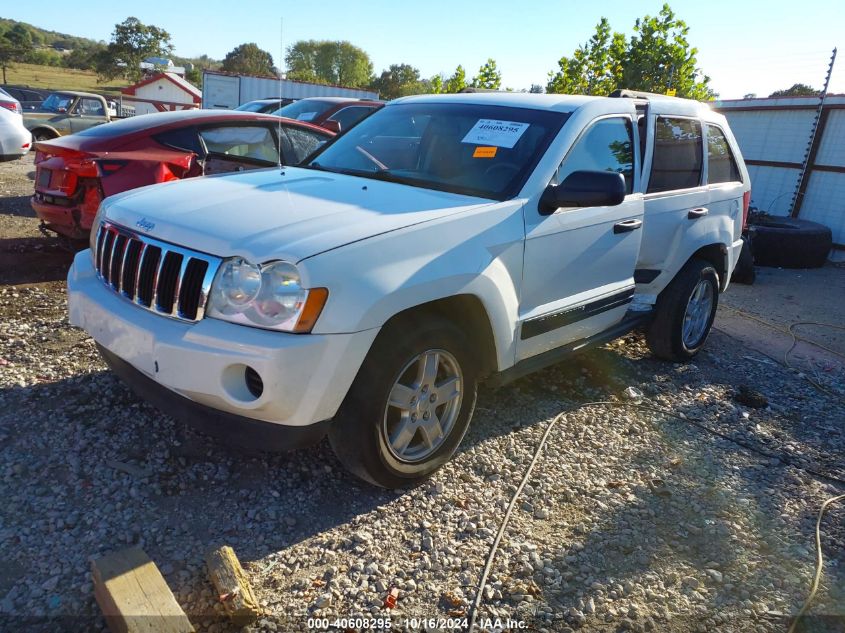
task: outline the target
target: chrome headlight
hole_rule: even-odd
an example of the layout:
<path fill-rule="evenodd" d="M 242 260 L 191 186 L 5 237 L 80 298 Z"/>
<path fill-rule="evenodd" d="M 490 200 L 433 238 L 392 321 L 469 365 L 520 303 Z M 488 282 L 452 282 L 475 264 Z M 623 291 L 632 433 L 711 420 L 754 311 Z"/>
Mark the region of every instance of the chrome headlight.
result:
<path fill-rule="evenodd" d="M 242 258 L 236 257 L 224 261 L 219 268 L 212 285 L 206 314 L 211 317 L 242 324 L 293 332 L 307 332 L 311 330 L 327 298 L 328 292 L 325 288 L 306 289 L 302 287 L 299 271 L 295 265 L 282 261 L 276 261 L 257 266 Z"/>

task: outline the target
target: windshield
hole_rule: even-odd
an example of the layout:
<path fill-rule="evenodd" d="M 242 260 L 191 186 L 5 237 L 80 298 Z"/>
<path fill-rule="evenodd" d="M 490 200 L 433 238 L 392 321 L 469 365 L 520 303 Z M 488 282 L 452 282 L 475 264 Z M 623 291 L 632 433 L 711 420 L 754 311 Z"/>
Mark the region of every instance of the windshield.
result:
<path fill-rule="evenodd" d="M 73 99 L 71 96 L 54 93 L 48 96 L 41 104 L 42 109 L 58 113 L 68 112 L 67 111 L 71 104 Z"/>
<path fill-rule="evenodd" d="M 233 109 L 239 111 L 254 112 L 258 112 L 262 110 L 267 104 L 266 102 L 258 101 L 253 101 L 241 105 Z"/>
<path fill-rule="evenodd" d="M 319 153 L 304 167 L 397 182 L 422 187 L 500 200 L 515 196 L 569 115 L 564 113 L 522 108 L 466 104 L 409 103 L 384 107 L 353 128 Z"/>
<path fill-rule="evenodd" d="M 272 114 L 288 118 L 304 121 L 311 121 L 334 106 L 335 102 L 304 99 L 291 103 L 276 110 Z"/>

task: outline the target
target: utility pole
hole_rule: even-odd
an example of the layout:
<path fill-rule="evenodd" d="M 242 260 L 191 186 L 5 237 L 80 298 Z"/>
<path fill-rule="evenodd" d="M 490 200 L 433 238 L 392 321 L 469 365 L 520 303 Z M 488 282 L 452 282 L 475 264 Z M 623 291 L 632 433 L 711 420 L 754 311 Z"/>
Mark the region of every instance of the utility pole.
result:
<path fill-rule="evenodd" d="M 820 94 L 819 103 L 813 122 L 809 140 L 802 163 L 801 173 L 798 182 L 791 204 L 790 217 L 798 217 L 805 193 L 808 187 L 811 173 L 811 166 L 814 162 L 823 134 L 827 119 L 828 112 L 824 110 L 824 103 L 827 93 L 837 53 L 837 48 L 833 48 L 823 88 Z"/>

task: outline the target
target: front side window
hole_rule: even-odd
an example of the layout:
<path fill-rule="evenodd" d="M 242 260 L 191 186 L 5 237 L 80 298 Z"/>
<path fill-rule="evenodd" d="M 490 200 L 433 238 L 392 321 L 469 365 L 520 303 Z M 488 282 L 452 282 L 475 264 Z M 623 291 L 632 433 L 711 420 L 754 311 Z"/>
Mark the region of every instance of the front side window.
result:
<path fill-rule="evenodd" d="M 209 153 L 269 162 L 274 164 L 278 162 L 278 151 L 273 134 L 268 128 L 255 126 L 232 126 L 230 127 L 221 127 L 207 128 L 200 131 L 200 135 Z"/>
<path fill-rule="evenodd" d="M 622 174 L 625 179 L 627 193 L 633 193 L 633 141 L 632 126 L 629 119 L 621 118 L 607 118 L 594 123 L 581 137 L 565 158 L 551 184 L 559 184 L 572 173 L 578 171 L 608 171 Z"/>
<path fill-rule="evenodd" d="M 304 167 L 400 183 L 420 187 L 505 201 L 516 195 L 567 118 L 569 113 L 523 108 L 470 104 L 413 102 L 386 106 L 365 119 L 314 156 Z"/>
<path fill-rule="evenodd" d="M 712 184 L 730 182 L 741 182 L 742 179 L 735 159 L 723 131 L 719 127 L 712 125 L 707 125 L 708 153 L 708 182 Z"/>
<path fill-rule="evenodd" d="M 692 188 L 700 185 L 703 159 L 702 130 L 698 120 L 660 116 L 655 122 L 654 145 L 651 174 L 649 180 L 648 193 L 662 192 Z"/>

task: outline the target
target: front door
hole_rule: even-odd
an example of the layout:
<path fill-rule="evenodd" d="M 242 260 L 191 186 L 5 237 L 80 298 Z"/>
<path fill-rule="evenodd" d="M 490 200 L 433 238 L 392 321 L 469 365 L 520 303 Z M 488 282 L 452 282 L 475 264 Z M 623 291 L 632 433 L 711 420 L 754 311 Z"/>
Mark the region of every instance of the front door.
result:
<path fill-rule="evenodd" d="M 613 171 L 624 175 L 628 194 L 620 205 L 610 207 L 562 208 L 547 216 L 541 215 L 537 209 L 526 209 L 526 237 L 517 352 L 517 361 L 603 331 L 622 319 L 633 296 L 634 288 L 633 276 L 642 234 L 643 202 L 639 189 L 637 137 L 630 115 L 614 115 L 594 120 L 563 159 L 552 184 L 560 183 L 572 172 L 581 170 Z"/>

